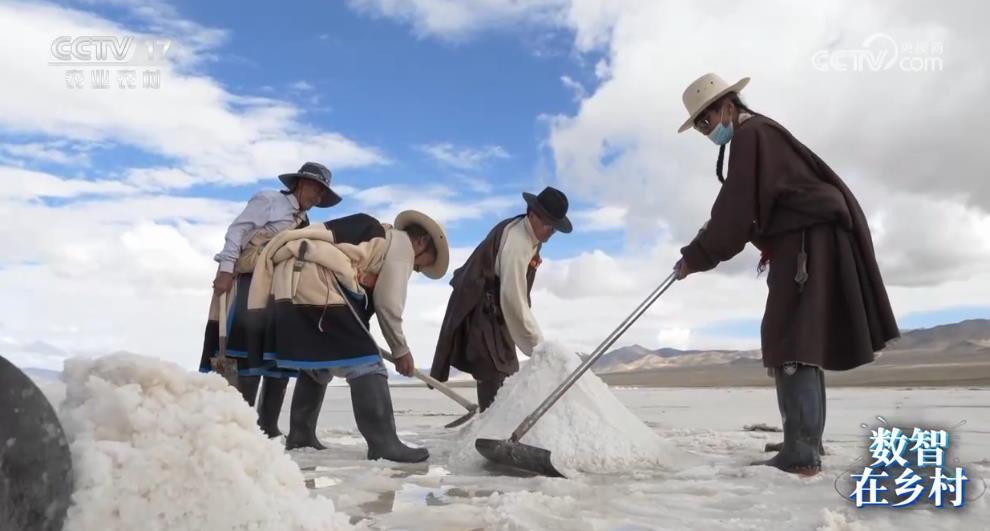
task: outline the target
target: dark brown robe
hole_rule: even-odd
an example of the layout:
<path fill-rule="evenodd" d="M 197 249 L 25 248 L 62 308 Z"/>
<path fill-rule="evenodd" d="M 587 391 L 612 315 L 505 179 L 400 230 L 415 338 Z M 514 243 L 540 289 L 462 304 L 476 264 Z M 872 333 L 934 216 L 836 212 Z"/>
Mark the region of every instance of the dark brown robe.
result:
<path fill-rule="evenodd" d="M 884 348 L 887 342 L 900 335 L 879 270 L 867 221 L 860 205 L 843 181 L 815 154 L 774 121 L 758 114 L 742 123 L 733 134 L 727 178 L 714 203 L 707 227 L 681 252 L 690 270 L 706 271 L 740 253 L 749 241 L 769 257 L 768 294 L 761 330 L 763 361 L 768 368 L 790 362 L 801 362 L 832 370 L 847 370 L 873 361 L 875 352 Z M 799 257 L 803 249 L 806 254 L 806 282 L 798 282 Z"/>
<path fill-rule="evenodd" d="M 496 225 L 474 251 L 463 266 L 454 271 L 450 284 L 453 288 L 447 307 L 438 340 L 430 376 L 440 381 L 447 381 L 451 366 L 471 374 L 477 381 L 494 381 L 515 373 L 519 368 L 516 348 L 501 313 L 500 302 L 500 284 L 495 265 L 504 230 L 509 224 L 522 216 L 502 221 Z M 537 269 L 532 261 L 527 271 L 527 295 L 531 292 Z"/>

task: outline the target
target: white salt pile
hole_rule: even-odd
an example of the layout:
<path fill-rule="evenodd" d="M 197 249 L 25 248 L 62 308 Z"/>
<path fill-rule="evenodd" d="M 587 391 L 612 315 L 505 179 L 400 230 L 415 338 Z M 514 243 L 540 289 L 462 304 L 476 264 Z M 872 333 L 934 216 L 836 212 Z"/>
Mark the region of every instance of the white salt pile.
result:
<path fill-rule="evenodd" d="M 671 462 L 672 448 L 624 406 L 598 377 L 589 371 L 548 411 L 522 439 L 523 443 L 550 450 L 553 465 L 567 476 L 578 472 L 601 473 L 630 472 L 655 468 Z M 534 410 L 582 361 L 572 350 L 559 344 L 547 342 L 537 347 L 528 363 L 516 374 L 506 380 L 493 405 L 462 431 L 461 446 L 453 453 L 452 464 L 459 467 L 480 465 L 485 460 L 476 451 L 474 444 L 476 438 L 507 439 L 522 420 Z"/>
<path fill-rule="evenodd" d="M 133 355 L 115 355 L 96 359 L 75 359 L 65 362 L 66 397 L 60 415 L 71 443 L 76 477 L 75 491 L 65 527 L 67 531 L 149 530 L 327 530 L 349 528 L 344 516 L 336 514 L 331 500 L 310 497 L 301 472 L 277 442 L 266 439 L 255 425 L 255 414 L 232 388 L 218 376 L 191 373 L 173 364 Z"/>

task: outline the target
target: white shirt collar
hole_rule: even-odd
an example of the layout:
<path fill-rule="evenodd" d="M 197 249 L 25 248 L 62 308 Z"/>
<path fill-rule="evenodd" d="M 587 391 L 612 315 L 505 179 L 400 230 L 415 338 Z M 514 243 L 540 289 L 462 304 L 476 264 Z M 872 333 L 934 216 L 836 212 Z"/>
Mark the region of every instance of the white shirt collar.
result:
<path fill-rule="evenodd" d="M 299 211 L 300 207 L 299 203 L 294 193 L 289 193 L 287 194 L 283 194 L 287 199 L 290 204 L 294 210 Z"/>

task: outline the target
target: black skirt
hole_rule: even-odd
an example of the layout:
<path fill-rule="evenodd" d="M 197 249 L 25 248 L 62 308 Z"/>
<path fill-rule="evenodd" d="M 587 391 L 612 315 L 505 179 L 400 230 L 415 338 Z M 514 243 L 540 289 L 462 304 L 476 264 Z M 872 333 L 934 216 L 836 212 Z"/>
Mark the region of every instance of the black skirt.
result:
<path fill-rule="evenodd" d="M 261 366 L 252 366 L 248 359 L 250 345 L 264 344 L 264 331 L 251 324 L 247 310 L 247 302 L 252 274 L 242 274 L 235 277 L 236 288 L 235 297 L 227 316 L 227 343 L 226 356 L 236 359 L 240 376 L 265 374 Z M 211 372 L 210 360 L 219 353 L 219 324 L 217 320 L 208 320 L 204 333 L 203 348 L 199 370 L 204 373 Z"/>
<path fill-rule="evenodd" d="M 270 301 L 266 309 L 266 331 L 264 339 L 271 348 L 271 352 L 264 352 L 266 368 L 292 371 L 353 366 L 376 361 L 381 358 L 376 343 L 365 330 L 373 313 L 371 298 L 345 291 L 345 295 L 358 312 L 362 321 L 358 321 L 346 305 L 336 305 L 322 306 L 293 304 L 289 301 Z"/>

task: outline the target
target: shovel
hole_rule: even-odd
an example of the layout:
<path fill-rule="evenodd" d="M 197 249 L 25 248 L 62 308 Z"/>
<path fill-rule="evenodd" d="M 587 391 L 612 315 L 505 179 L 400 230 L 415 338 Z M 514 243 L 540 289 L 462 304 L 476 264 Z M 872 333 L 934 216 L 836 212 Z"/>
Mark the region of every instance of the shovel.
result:
<path fill-rule="evenodd" d="M 238 372 L 237 365 L 235 360 L 226 356 L 227 336 L 227 294 L 224 293 L 219 296 L 219 313 L 218 322 L 219 334 L 218 353 L 211 362 L 212 368 L 227 380 L 230 385 L 236 388 L 238 387 Z"/>
<path fill-rule="evenodd" d="M 481 455 L 499 465 L 552 477 L 566 477 L 553 466 L 550 458 L 551 451 L 522 443 L 519 441 L 535 424 L 561 397 L 631 326 L 676 280 L 676 273 L 672 273 L 594 350 L 592 354 L 553 391 L 516 429 L 508 440 L 501 440 L 480 438 L 476 440 L 475 447 Z"/>
<path fill-rule="evenodd" d="M 450 398 L 466 409 L 468 413 L 450 423 L 445 425 L 446 428 L 451 428 L 459 426 L 465 423 L 472 418 L 478 411 L 478 406 L 461 396 L 448 386 L 430 376 L 425 374 L 414 368 L 413 372 L 413 376 Z M 342 294 L 345 302 L 355 319 L 375 345 L 381 356 L 390 362 L 394 363 L 394 359 L 389 351 L 377 345 L 375 339 L 347 297 L 335 275 L 331 274 L 331 277 L 338 292 Z"/>

